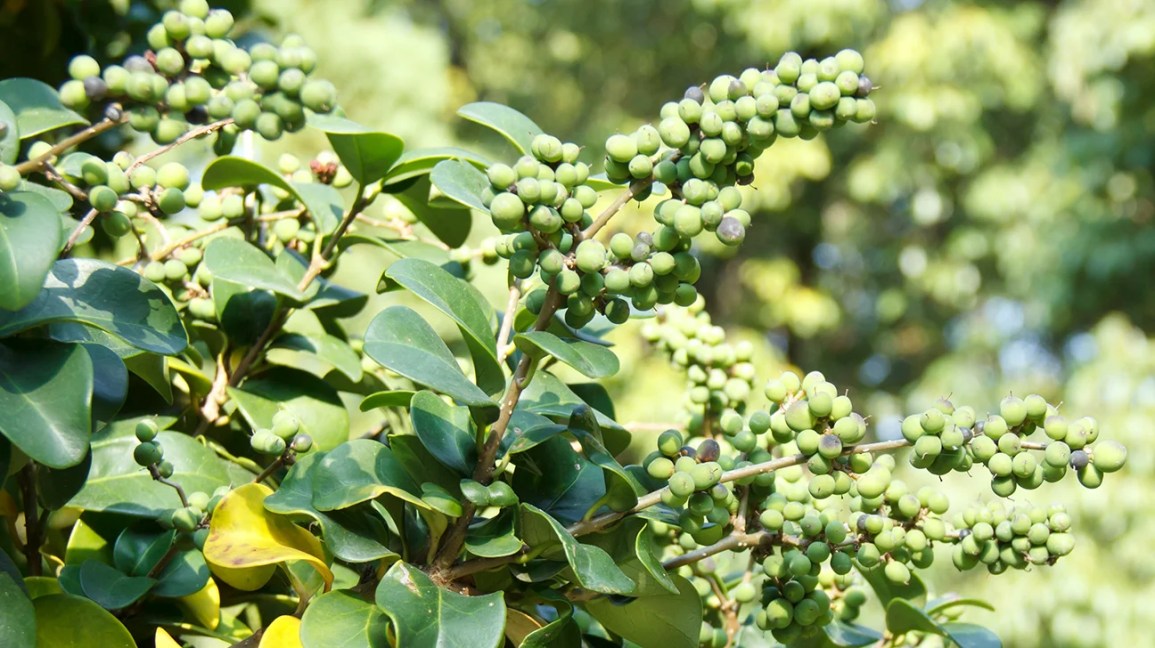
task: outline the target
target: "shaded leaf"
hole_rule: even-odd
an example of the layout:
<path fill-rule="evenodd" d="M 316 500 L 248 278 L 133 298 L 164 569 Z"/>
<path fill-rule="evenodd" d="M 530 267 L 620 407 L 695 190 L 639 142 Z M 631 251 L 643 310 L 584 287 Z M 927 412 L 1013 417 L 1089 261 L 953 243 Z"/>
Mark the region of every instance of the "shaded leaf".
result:
<path fill-rule="evenodd" d="M 20 135 L 16 115 L 7 103 L 0 101 L 0 123 L 6 127 L 0 134 L 0 163 L 12 165 L 18 160 L 20 144 Z"/>
<path fill-rule="evenodd" d="M 369 411 L 376 408 L 399 407 L 408 407 L 412 399 L 416 392 L 409 390 L 391 390 L 374 393 L 368 396 L 360 403 L 360 411 Z"/>
<path fill-rule="evenodd" d="M 93 371 L 91 358 L 82 346 L 29 340 L 19 344 L 0 344 L 0 413 L 0 432 L 31 458 L 50 467 L 63 469 L 80 463 L 88 452 L 91 421 L 91 403 L 93 388 Z"/>
<path fill-rule="evenodd" d="M 360 358 L 345 341 L 335 336 L 327 334 L 313 334 L 307 335 L 296 333 L 288 333 L 277 337 L 271 346 L 271 350 L 282 349 L 304 352 L 314 356 L 345 375 L 353 382 L 359 382 L 363 374 Z M 278 364 L 295 365 L 287 363 L 278 362 Z"/>
<path fill-rule="evenodd" d="M 431 175 L 425 174 L 411 179 L 402 184 L 394 195 L 422 223 L 439 239 L 450 247 L 459 247 L 467 240 L 472 224 L 471 214 L 469 208 L 463 208 L 455 201 L 440 201 L 435 199 L 436 195 Z M 466 191 L 465 186 L 456 188 L 461 191 Z M 477 201 L 481 200 L 478 194 Z"/>
<path fill-rule="evenodd" d="M 581 587 L 596 592 L 611 594 L 626 594 L 634 591 L 636 584 L 619 569 L 611 556 L 599 547 L 578 542 L 560 523 L 547 513 L 529 504 L 521 503 L 520 532 L 523 541 L 532 548 L 559 546 Z"/>
<path fill-rule="evenodd" d="M 926 599 L 927 590 L 919 576 L 912 573 L 910 582 L 904 585 L 892 583 L 885 575 L 881 565 L 867 570 L 859 565 L 858 570 L 870 585 L 878 597 L 881 604 L 885 607 L 896 598 L 905 599 L 916 605 L 921 605 Z"/>
<path fill-rule="evenodd" d="M 5 286 L 0 292 L 0 309 L 12 311 L 18 310 L 30 304 L 40 292 L 64 239 L 62 229 L 53 227 L 45 227 L 45 223 L 57 219 L 57 209 L 44 197 L 34 192 L 4 192 L 0 197 L 0 286 Z M 4 144 L 0 138 L 0 148 Z"/>
<path fill-rule="evenodd" d="M 306 208 L 321 234 L 328 235 L 335 231 L 344 215 L 344 201 L 339 191 L 330 185 L 318 183 L 293 183 L 293 187 L 297 195 Z"/>
<path fill-rule="evenodd" d="M 489 212 L 482 199 L 482 193 L 489 185 L 486 175 L 469 163 L 458 160 L 444 160 L 436 165 L 428 176 L 433 187 L 446 199 L 468 208 L 484 212 Z"/>
<path fill-rule="evenodd" d="M 78 574 L 81 588 L 86 596 L 108 610 L 118 610 L 138 600 L 146 594 L 156 582 L 154 578 L 129 576 L 106 564 L 95 560 L 89 560 L 80 565 Z"/>
<path fill-rule="evenodd" d="M 571 524 L 581 519 L 590 507 L 604 495 L 604 482 L 602 470 L 574 451 L 568 440 L 559 436 L 553 436 L 530 450 L 516 455 L 513 460 L 517 467 L 511 484 L 521 500 L 548 512 L 564 524 Z"/>
<path fill-rule="evenodd" d="M 397 562 L 387 572 L 376 590 L 376 603 L 394 623 L 398 645 L 408 648 L 495 648 L 503 643 L 506 611 L 503 595 L 499 592 L 481 596 L 467 596 L 436 586 L 424 572 L 403 562 Z"/>
<path fill-rule="evenodd" d="M 17 575 L 15 579 L 6 572 L 0 573 L 0 637 L 14 646 L 36 646 L 37 621 L 34 614 L 33 603 L 24 590 L 24 585 Z"/>
<path fill-rule="evenodd" d="M 671 577 L 678 589 L 678 594 L 666 593 L 638 598 L 623 605 L 618 605 L 606 598 L 597 599 L 587 602 L 586 607 L 589 613 L 611 632 L 644 646 L 696 646 L 702 621 L 701 599 L 691 583 L 677 575 Z"/>
<path fill-rule="evenodd" d="M 518 516 L 514 508 L 505 508 L 497 516 L 480 524 L 472 525 L 468 530 L 465 542 L 466 549 L 475 556 L 484 557 L 495 557 L 512 555 L 521 550 L 523 543 L 516 535 L 515 522 Z"/>
<path fill-rule="evenodd" d="M 118 337 L 137 348 L 165 355 L 176 355 L 187 346 L 187 335 L 176 309 L 161 289 L 131 270 L 93 259 L 65 259 L 55 262 L 47 278 L 43 289 L 33 301 L 21 310 L 9 313 L 0 310 L 0 338 L 37 326 L 57 322 L 74 322 L 95 327 Z"/>
<path fill-rule="evenodd" d="M 848 648 L 857 648 L 875 644 L 882 639 L 882 634 L 870 628 L 856 624 L 836 620 L 823 628 L 828 640 L 836 646 Z"/>
<path fill-rule="evenodd" d="M 384 179 L 386 187 L 420 175 L 427 175 L 434 166 L 441 161 L 448 159 L 454 159 L 466 161 L 480 167 L 487 167 L 491 162 L 488 158 L 477 153 L 456 147 L 437 147 L 411 150 L 403 153 L 388 173 Z"/>
<path fill-rule="evenodd" d="M 414 431 L 428 450 L 442 463 L 464 475 L 472 474 L 477 458 L 476 442 L 468 408 L 450 405 L 431 392 L 423 391 L 414 395 L 410 407 L 410 416 Z"/>

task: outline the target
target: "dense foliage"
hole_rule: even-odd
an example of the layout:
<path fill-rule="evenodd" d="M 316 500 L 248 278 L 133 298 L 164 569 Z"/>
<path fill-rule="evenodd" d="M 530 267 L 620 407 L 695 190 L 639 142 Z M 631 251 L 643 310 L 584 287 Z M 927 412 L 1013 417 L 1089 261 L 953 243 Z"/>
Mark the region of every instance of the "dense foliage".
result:
<path fill-rule="evenodd" d="M 662 105 L 652 124 L 608 137 L 599 159 L 500 103 L 470 102 L 457 114 L 504 137 L 517 152 L 501 159 L 457 148 L 407 149 L 398 137 L 358 125 L 337 108 L 336 87 L 315 74 L 319 58 L 299 37 L 237 46 L 232 13 L 187 0 L 144 33 L 149 50 L 111 64 L 77 56 L 58 90 L 28 78 L 0 80 L 0 281 L 0 400 L 5 495 L 0 627 L 20 645 L 259 645 L 268 646 L 581 645 L 903 645 L 936 640 L 971 646 L 999 645 L 993 632 L 957 618 L 976 599 L 929 598 L 918 572 L 948 553 L 955 569 L 1001 572 L 1051 566 L 1075 547 L 1071 517 L 1062 506 L 1003 499 L 1065 480 L 1093 489 L 1127 462 L 1127 450 L 1089 418 L 1035 395 L 1005 397 L 992 412 L 943 399 L 903 420 L 894 439 L 879 439 L 861 408 L 818 371 L 768 373 L 754 361 L 754 347 L 713 324 L 695 285 L 702 279 L 702 248 L 737 249 L 756 226 L 749 194 L 768 149 L 877 117 L 865 60 L 854 49 L 817 59 L 787 52 L 772 66 L 717 77 Z M 666 418 L 682 423 L 657 435 L 644 460 L 621 463 L 631 440 L 602 381 L 622 369 L 606 335 L 631 320 L 645 320 L 643 336 L 685 379 L 684 417 L 667 393 Z M 322 132 L 331 148 L 305 161 L 286 153 L 270 167 L 245 154 L 255 136 L 269 142 L 304 129 Z M 368 296 L 341 284 L 342 265 L 368 249 L 389 259 L 374 271 L 385 306 L 367 313 Z M 953 505 L 944 490 L 899 477 L 965 473 L 991 491 L 990 504 Z M 136 155 L 121 150 L 108 160 L 76 149 L 107 133 L 147 135 L 156 146 Z M 195 179 L 178 157 L 185 146 L 209 140 L 216 156 Z M 506 295 L 496 309 L 478 288 L 488 264 L 501 268 Z M 499 233 L 470 249 L 471 212 L 486 214 Z M 878 631 L 858 617 L 870 598 L 883 604 Z M 651 219 L 624 229 L 617 225 L 627 207 Z"/>

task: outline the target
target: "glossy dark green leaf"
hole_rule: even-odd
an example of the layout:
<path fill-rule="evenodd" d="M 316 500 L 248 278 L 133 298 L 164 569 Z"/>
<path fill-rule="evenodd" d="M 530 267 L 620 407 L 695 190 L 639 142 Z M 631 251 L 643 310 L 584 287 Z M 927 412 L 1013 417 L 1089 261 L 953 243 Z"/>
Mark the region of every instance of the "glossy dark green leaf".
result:
<path fill-rule="evenodd" d="M 91 403 L 93 387 L 92 359 L 82 346 L 30 340 L 0 344 L 0 426 L 0 432 L 31 458 L 53 468 L 67 468 L 81 462 L 88 451 L 91 426 Z"/>
<path fill-rule="evenodd" d="M 541 128 L 528 117 L 514 109 L 501 104 L 490 102 L 476 102 L 465 105 L 457 111 L 458 115 L 468 120 L 485 126 L 499 133 L 509 141 L 523 154 L 530 152 L 533 138 L 543 132 Z"/>
<path fill-rule="evenodd" d="M 587 404 L 564 383 L 555 376 L 547 372 L 538 371 L 523 393 L 518 406 L 531 412 L 546 416 L 567 419 L 575 407 Z M 603 442 L 610 453 L 616 455 L 622 452 L 629 444 L 632 437 L 621 425 L 595 408 L 594 414 L 603 434 Z"/>
<path fill-rule="evenodd" d="M 397 136 L 387 133 L 373 131 L 348 119 L 333 115 L 312 115 L 308 124 L 325 132 L 334 151 L 355 180 L 362 185 L 368 185 L 384 177 L 401 155 L 404 147 L 403 141 Z"/>
<path fill-rule="evenodd" d="M 20 138 L 25 139 L 66 126 L 88 123 L 82 116 L 63 106 L 56 90 L 39 80 L 28 78 L 11 78 L 0 81 L 0 100 L 6 104 L 16 116 L 16 123 Z"/>
<path fill-rule="evenodd" d="M 60 247 L 62 247 L 67 237 L 74 229 L 77 223 L 66 215 L 74 204 L 73 196 L 65 191 L 22 179 L 16 191 L 34 193 L 46 198 L 61 215 L 61 228 Z"/>
<path fill-rule="evenodd" d="M 166 355 L 174 355 L 184 350 L 188 343 L 187 335 L 179 316 L 169 299 L 161 289 L 129 269 L 93 259 L 65 259 L 55 262 L 46 280 L 44 288 L 32 302 L 22 309 L 11 313 L 0 311 L 0 338 L 34 327 L 57 322 L 76 322 L 103 330 L 140 349 Z"/>
<path fill-rule="evenodd" d="M 455 200 L 437 200 L 438 192 L 434 190 L 431 175 L 426 174 L 415 177 L 401 184 L 394 196 L 408 209 L 439 239 L 451 248 L 459 247 L 467 240 L 472 224 L 471 213 L 469 207 L 461 207 Z M 466 191 L 466 187 L 473 187 L 474 185 L 456 186 L 457 191 Z M 475 176 L 462 172 L 465 178 L 476 180 Z M 481 200 L 478 194 L 477 201 Z"/>
<path fill-rule="evenodd" d="M 0 286 L 5 286 L 0 292 L 0 309 L 14 311 L 23 308 L 32 302 L 41 290 L 56 258 L 63 240 L 63 234 L 60 228 L 44 226 L 58 218 L 56 208 L 44 197 L 34 192 L 5 192 L 0 197 Z"/>
<path fill-rule="evenodd" d="M 344 201 L 339 191 L 330 185 L 318 183 L 294 183 L 293 186 L 297 195 L 306 208 L 321 234 L 327 235 L 333 233 L 336 229 L 344 215 Z"/>
<path fill-rule="evenodd" d="M 503 595 L 499 592 L 481 596 L 468 596 L 436 586 L 424 572 L 404 562 L 397 562 L 387 572 L 376 590 L 376 603 L 393 622 L 399 645 L 409 648 L 495 648 L 503 643 L 506 610 Z"/>
<path fill-rule="evenodd" d="M 36 646 L 36 621 L 32 602 L 23 588 L 23 583 L 6 572 L 0 572 L 0 637 L 13 646 Z"/>
<path fill-rule="evenodd" d="M 18 158 L 20 146 L 20 135 L 16 115 L 7 103 L 0 101 L 0 124 L 4 124 L 4 128 L 0 135 L 0 163 L 9 164 L 14 164 Z"/>
<path fill-rule="evenodd" d="M 386 187 L 420 175 L 427 175 L 436 164 L 446 159 L 455 159 L 469 162 L 481 168 L 487 167 L 491 162 L 488 158 L 477 153 L 456 147 L 436 147 L 411 150 L 404 152 L 389 171 L 384 180 Z"/>
<path fill-rule="evenodd" d="M 677 594 L 664 593 L 651 596 L 641 597 L 621 606 L 605 598 L 587 601 L 586 608 L 592 616 L 610 631 L 642 646 L 696 646 L 702 621 L 701 599 L 691 583 L 676 574 L 672 579 L 679 590 Z"/>
<path fill-rule="evenodd" d="M 604 495 L 604 482 L 602 470 L 574 451 L 568 440 L 560 436 L 554 436 L 527 451 L 516 455 L 513 460 L 517 466 L 512 485 L 523 502 L 527 502 L 547 511 L 567 526 L 581 519 L 592 505 Z"/>
<path fill-rule="evenodd" d="M 448 404 L 441 398 L 429 391 L 422 391 L 414 395 L 410 407 L 410 416 L 415 432 L 425 446 L 440 462 L 464 475 L 472 474 L 477 457 L 476 440 L 468 408 Z"/>
<path fill-rule="evenodd" d="M 178 598 L 193 594 L 201 590 L 207 583 L 210 576 L 210 571 L 202 552 L 195 550 L 180 551 L 164 566 L 156 577 L 158 581 L 150 593 L 151 596 L 166 598 Z"/>
<path fill-rule="evenodd" d="M 371 321 L 365 334 L 364 352 L 379 363 L 413 381 L 445 394 L 466 405 L 483 406 L 494 404 L 488 395 L 467 379 L 441 337 L 413 310 L 403 306 L 393 306 L 382 311 Z"/>
<path fill-rule="evenodd" d="M 123 405 L 128 394 L 128 371 L 125 364 L 115 352 L 106 347 L 96 344 L 83 344 L 83 348 L 88 352 L 92 360 L 94 376 L 94 386 L 92 406 L 92 415 L 95 420 L 108 421 L 114 418 Z"/>
<path fill-rule="evenodd" d="M 234 344 L 247 345 L 254 343 L 267 328 L 276 313 L 279 298 L 264 290 L 253 290 L 242 284 L 220 278 L 215 276 L 212 281 L 212 298 L 221 329 Z"/>
<path fill-rule="evenodd" d="M 369 439 L 357 439 L 340 445 L 326 454 L 312 472 L 313 506 L 319 511 L 329 511 L 344 508 L 388 494 L 421 507 L 427 506 L 421 501 L 421 490 L 394 455 L 391 449 L 383 444 Z"/>
<path fill-rule="evenodd" d="M 898 635 L 912 631 L 925 632 L 935 634 L 942 634 L 942 630 L 936 622 L 920 608 L 903 598 L 895 598 L 886 605 L 886 627 L 891 634 Z"/>
<path fill-rule="evenodd" d="M 459 474 L 441 464 L 429 451 L 417 436 L 412 434 L 396 434 L 390 436 L 389 443 L 395 457 L 415 484 L 434 483 L 456 498 L 461 499 L 460 478 Z"/>
<path fill-rule="evenodd" d="M 514 342 L 518 348 L 532 357 L 541 358 L 547 356 L 551 356 L 590 378 L 604 378 L 616 374 L 619 369 L 618 358 L 612 351 L 605 347 L 574 339 L 564 339 L 545 331 L 530 331 L 514 336 Z"/>
<path fill-rule="evenodd" d="M 912 573 L 910 581 L 906 585 L 895 584 L 886 578 L 881 565 L 866 570 L 859 565 L 858 570 L 870 585 L 884 607 L 896 598 L 905 599 L 916 605 L 921 605 L 925 602 L 927 593 L 926 587 L 918 575 Z"/>
<path fill-rule="evenodd" d="M 299 302 L 305 301 L 306 297 L 297 287 L 297 282 L 276 267 L 273 260 L 260 249 L 245 241 L 233 238 L 217 238 L 208 245 L 205 251 L 203 262 L 212 273 L 214 280 L 220 279 L 229 281 L 245 287 L 271 291 Z"/>
<path fill-rule="evenodd" d="M 844 648 L 859 648 L 875 644 L 883 638 L 882 634 L 868 627 L 837 620 L 823 627 L 828 640 L 836 646 Z"/>
<path fill-rule="evenodd" d="M 516 535 L 515 523 L 518 516 L 516 510 L 512 508 L 502 509 L 498 515 L 480 524 L 472 525 L 467 534 L 465 544 L 466 549 L 473 555 L 481 557 L 496 557 L 512 555 L 520 551 L 523 545 L 520 539 Z"/>
<path fill-rule="evenodd" d="M 103 511 L 142 517 L 154 518 L 163 511 L 169 511 L 180 506 L 180 501 L 174 489 L 154 481 L 146 470 L 135 463 L 132 456 L 134 447 L 139 443 L 134 434 L 137 419 L 126 419 L 112 424 L 94 434 L 92 440 L 92 468 L 84 488 L 69 502 L 69 506 L 90 511 Z M 188 435 L 169 431 L 161 431 L 157 438 L 164 448 L 164 458 L 175 466 L 172 480 L 182 485 L 187 492 L 203 491 L 210 494 L 217 488 L 230 483 L 223 461 L 211 450 Z"/>
<path fill-rule="evenodd" d="M 311 600 L 301 619 L 300 638 L 304 648 L 388 648 L 387 629 L 388 619 L 373 602 L 365 600 L 354 593 L 346 590 L 335 590 L 316 597 Z"/>
<path fill-rule="evenodd" d="M 496 357 L 496 346 L 492 310 L 485 298 L 473 285 L 452 275 L 431 262 L 414 258 L 406 258 L 393 263 L 385 272 L 385 276 L 402 286 L 431 305 L 454 321 L 458 326 L 470 350 L 479 384 L 483 390 L 493 393 L 504 388 L 505 379 L 503 371 Z"/>
<path fill-rule="evenodd" d="M 312 452 L 299 457 L 274 494 L 265 499 L 264 505 L 269 511 L 286 515 L 304 515 L 319 523 L 326 547 L 338 558 L 353 563 L 366 562 L 397 555 L 385 545 L 389 536 L 382 519 L 371 508 L 356 506 L 345 510 L 319 511 L 314 506 L 313 482 L 317 467 L 326 453 L 322 452 Z"/>
<path fill-rule="evenodd" d="M 313 439 L 315 447 L 320 450 L 329 450 L 346 441 L 349 435 L 349 422 L 348 413 L 335 389 L 323 380 L 304 371 L 282 367 L 276 367 L 244 382 L 237 388 L 229 388 L 228 393 L 252 428 L 271 428 L 274 417 L 278 411 L 288 411 L 298 420 L 301 432 L 309 434 Z"/>
<path fill-rule="evenodd" d="M 79 572 L 80 585 L 85 595 L 107 610 L 118 610 L 138 600 L 146 594 L 156 582 L 154 578 L 128 576 L 115 568 L 97 560 L 89 560 L 80 565 Z"/>
<path fill-rule="evenodd" d="M 61 469 L 56 469 L 42 464 L 36 472 L 37 490 L 41 504 L 47 509 L 55 511 L 62 508 L 82 489 L 88 478 L 91 468 L 91 454 L 87 453 L 80 462 L 73 466 Z"/>
<path fill-rule="evenodd" d="M 416 392 L 409 390 L 389 390 L 372 394 L 364 399 L 360 405 L 360 410 L 364 412 L 379 408 L 400 407 L 404 408 L 408 406 Z"/>
<path fill-rule="evenodd" d="M 482 200 L 482 193 L 490 185 L 485 174 L 469 163 L 458 160 L 444 160 L 436 165 L 431 172 L 429 178 L 438 195 L 433 196 L 434 201 L 448 200 L 470 209 L 487 212 L 487 208 Z"/>
<path fill-rule="evenodd" d="M 360 358 L 345 341 L 335 336 L 327 334 L 318 334 L 306 335 L 298 333 L 288 333 L 280 336 L 271 344 L 271 349 L 290 349 L 311 354 L 348 377 L 352 382 L 359 382 L 363 374 Z"/>
<path fill-rule="evenodd" d="M 579 441 L 586 457 L 590 462 L 602 469 L 606 492 L 618 506 L 618 510 L 625 510 L 637 504 L 637 495 L 644 494 L 642 487 L 608 451 L 594 433 L 575 428 L 571 421 L 570 430 Z M 586 412 L 592 414 L 592 409 L 584 408 Z M 583 408 L 577 408 L 576 412 Z"/>
<path fill-rule="evenodd" d="M 612 557 L 599 547 L 578 542 L 554 517 L 532 505 L 523 503 L 521 507 L 520 526 L 521 539 L 532 548 L 536 548 L 558 546 L 574 573 L 575 579 L 581 587 L 596 592 L 610 594 L 625 594 L 633 592 L 636 585 L 615 563 Z"/>
<path fill-rule="evenodd" d="M 961 648 L 1002 648 L 1002 641 L 993 631 L 985 627 L 970 623 L 954 622 L 943 624 L 941 628 L 945 634 Z"/>
<path fill-rule="evenodd" d="M 560 609 L 556 618 L 544 626 L 528 634 L 518 648 L 582 648 L 580 627 L 573 618 L 573 608 L 563 601 L 559 601 L 554 604 Z"/>
<path fill-rule="evenodd" d="M 418 258 L 430 261 L 455 277 L 464 278 L 465 274 L 461 264 L 451 259 L 447 250 L 440 246 L 414 239 L 401 239 L 391 236 L 383 237 L 360 234 L 347 234 L 341 238 L 338 245 L 341 250 L 357 245 L 370 245 L 383 249 L 396 258 Z M 377 289 L 378 293 L 401 289 L 397 284 L 382 276 Z"/>
<path fill-rule="evenodd" d="M 127 369 L 155 390 L 167 403 L 171 404 L 173 400 L 171 383 L 167 360 L 163 355 L 150 353 L 142 353 L 122 359 Z"/>
<path fill-rule="evenodd" d="M 580 538 L 583 543 L 598 546 L 608 553 L 616 564 L 636 585 L 630 596 L 640 597 L 664 593 L 676 594 L 679 590 L 661 564 L 660 550 L 655 547 L 646 521 L 636 516 L 625 518 L 621 523 L 599 532 L 585 534 Z"/>
<path fill-rule="evenodd" d="M 168 551 L 175 539 L 175 530 L 158 530 L 152 524 L 140 524 L 124 529 L 116 538 L 113 550 L 113 565 L 123 573 L 132 576 L 145 576 L 161 559 Z"/>

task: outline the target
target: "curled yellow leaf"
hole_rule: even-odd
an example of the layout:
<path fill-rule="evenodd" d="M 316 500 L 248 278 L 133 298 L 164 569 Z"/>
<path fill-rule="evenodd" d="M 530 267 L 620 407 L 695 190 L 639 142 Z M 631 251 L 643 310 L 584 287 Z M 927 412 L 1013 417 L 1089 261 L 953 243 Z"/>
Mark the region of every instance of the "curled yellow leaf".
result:
<path fill-rule="evenodd" d="M 158 648 L 181 648 L 180 644 L 168 633 L 163 628 L 157 627 L 154 639 L 155 647 Z"/>
<path fill-rule="evenodd" d="M 176 603 L 184 612 L 186 616 L 201 626 L 210 630 L 215 630 L 220 622 L 220 591 L 214 579 L 210 577 L 203 588 L 192 594 L 176 599 Z"/>
<path fill-rule="evenodd" d="M 275 566 L 287 561 L 302 560 L 312 565 L 324 579 L 326 592 L 331 586 L 334 577 L 324 558 L 324 553 L 320 541 L 306 530 L 294 524 L 288 517 L 273 513 L 265 509 L 263 501 L 274 492 L 263 484 L 251 483 L 232 490 L 220 502 L 213 513 L 204 550 L 205 558 L 214 574 L 235 587 L 235 580 L 246 586 L 240 589 L 260 589 L 272 574 L 268 566 Z"/>

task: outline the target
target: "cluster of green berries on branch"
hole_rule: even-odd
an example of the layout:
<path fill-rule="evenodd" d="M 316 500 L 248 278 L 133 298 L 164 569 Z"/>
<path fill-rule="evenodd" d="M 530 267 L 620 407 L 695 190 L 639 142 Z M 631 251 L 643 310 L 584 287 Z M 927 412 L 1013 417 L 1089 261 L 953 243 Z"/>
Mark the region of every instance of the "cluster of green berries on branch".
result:
<path fill-rule="evenodd" d="M 185 497 L 181 507 L 162 512 L 156 520 L 163 527 L 176 529 L 180 534 L 191 537 L 198 548 L 202 547 L 207 537 L 208 517 L 229 489 L 225 487 L 221 487 L 211 495 L 199 491 L 190 493 Z M 163 447 L 158 439 L 159 427 L 154 420 L 146 418 L 139 421 L 134 430 L 138 442 L 133 451 L 134 461 L 140 466 L 149 470 L 154 479 L 167 480 L 173 477 L 174 467 L 170 462 L 164 459 Z"/>
<path fill-rule="evenodd" d="M 249 440 L 254 452 L 267 455 L 283 456 L 290 452 L 294 454 L 305 453 L 312 449 L 313 441 L 311 436 L 300 432 L 300 425 L 298 419 L 291 412 L 284 410 L 278 410 L 273 416 L 270 428 L 256 428 Z"/>
<path fill-rule="evenodd" d="M 276 140 L 285 132 L 295 132 L 305 126 L 306 110 L 327 114 L 335 108 L 336 92 L 331 82 L 312 78 L 317 56 L 296 36 L 286 37 L 279 47 L 265 42 L 245 49 L 228 39 L 235 19 L 226 9 L 210 10 L 207 0 L 183 0 L 178 8 L 164 13 L 162 21 L 147 31 L 148 51 L 103 68 L 90 56 L 78 56 L 68 65 L 71 78 L 60 87 L 62 103 L 78 111 L 103 111 L 105 116 L 117 118 L 127 113 L 127 121 L 134 130 L 149 133 L 158 144 L 171 143 L 189 131 L 190 126 L 232 118 L 233 122 L 218 134 L 221 149 L 227 152 L 239 131 L 254 130 L 267 140 Z"/>
<path fill-rule="evenodd" d="M 1008 497 L 1020 488 L 1032 490 L 1047 482 L 1057 482 L 1073 469 L 1080 483 L 1087 488 L 1097 488 L 1106 474 L 1121 469 L 1126 461 L 1127 449 L 1115 440 L 1099 441 L 1099 426 L 1094 418 L 1084 417 L 1069 421 L 1041 396 L 1032 393 L 1023 399 L 1012 395 L 1001 400 L 998 411 L 978 420 L 973 407 L 957 407 L 944 398 L 922 414 L 909 416 L 902 422 L 902 436 L 914 446 L 910 464 L 939 475 L 953 470 L 966 471 L 975 463 L 985 465 L 992 476 L 991 489 L 999 496 Z M 1047 442 L 1031 442 L 1030 437 L 1040 431 L 1044 432 Z M 1042 450 L 1041 456 L 1031 450 Z"/>
<path fill-rule="evenodd" d="M 726 338 L 725 331 L 712 323 L 703 299 L 699 298 L 687 308 L 666 308 L 642 327 L 642 335 L 650 343 L 666 354 L 675 366 L 685 370 L 688 380 L 687 409 L 693 414 L 688 428 L 694 434 L 701 433 L 703 425 L 717 417 L 726 409 L 741 409 L 750 396 L 756 371 L 751 361 L 753 346 L 748 342 L 730 343 Z M 740 449 L 748 452 L 751 439 L 728 420 L 721 427 Z"/>
<path fill-rule="evenodd" d="M 809 138 L 845 122 L 872 122 L 876 111 L 869 95 L 873 86 L 863 74 L 864 60 L 858 52 L 848 49 L 826 59 L 804 59 L 795 52 L 786 53 L 772 70 L 747 69 L 737 77 L 723 74 L 704 86 L 691 86 L 680 101 L 671 101 L 661 107 L 659 126 L 644 125 L 629 135 L 615 134 L 606 141 L 605 171 L 609 181 L 621 183 L 654 180 L 668 188 L 672 197 L 657 205 L 654 215 L 661 226 L 654 238 L 690 239 L 704 231 L 713 233 L 725 246 L 742 243 L 751 214 L 741 209 L 741 197 L 734 185 L 752 183 L 756 158 L 780 136 Z"/>
<path fill-rule="evenodd" d="M 747 392 L 731 399 L 720 377 L 685 431 L 667 430 L 657 437 L 657 448 L 642 461 L 649 487 L 660 490 L 660 501 L 649 525 L 663 550 L 663 559 L 699 586 L 708 605 L 700 645 L 714 646 L 725 600 L 701 573 L 713 563 L 691 552 L 710 554 L 733 533 L 763 569 L 724 592 L 745 617 L 786 645 L 817 632 L 835 619 L 854 621 L 865 599 L 859 570 L 902 585 L 935 562 L 935 545 L 951 547 L 952 563 L 962 571 L 982 564 L 992 573 L 1052 564 L 1074 548 L 1070 517 L 1061 506 L 1035 507 L 1021 500 L 1009 509 L 1002 499 L 953 512 L 947 493 L 931 485 L 915 489 L 896 477 L 898 462 L 891 452 L 909 446 L 909 467 L 937 475 L 985 464 L 995 477 L 994 493 L 1002 498 L 1010 494 L 1003 483 L 1033 489 L 1074 469 L 1085 486 L 1096 487 L 1104 474 L 1123 468 L 1127 450 L 1115 441 L 1099 440 L 1098 424 L 1090 417 L 1067 422 L 1053 405 L 1036 395 L 1004 398 L 997 413 L 979 418 L 970 406 L 957 407 L 944 398 L 927 411 L 904 419 L 901 439 L 866 444 L 869 426 L 850 398 L 816 370 L 801 377 L 788 370 L 764 385 L 768 408 L 748 409 Z M 696 379 L 717 368 L 718 349 L 727 347 L 724 332 L 712 326 L 698 305 L 697 309 L 669 309 L 647 324 L 646 336 L 661 346 Z M 1046 432 L 1047 443 L 1024 440 L 1035 430 Z"/>

